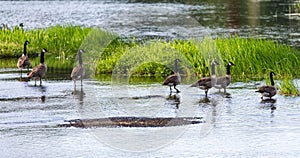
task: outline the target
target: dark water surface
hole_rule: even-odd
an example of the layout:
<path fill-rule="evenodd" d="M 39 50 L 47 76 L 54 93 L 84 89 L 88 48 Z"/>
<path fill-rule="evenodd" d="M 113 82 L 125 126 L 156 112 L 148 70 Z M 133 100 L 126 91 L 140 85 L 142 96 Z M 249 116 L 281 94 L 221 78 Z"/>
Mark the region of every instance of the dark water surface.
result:
<path fill-rule="evenodd" d="M 231 34 L 238 34 L 244 37 L 254 36 L 275 39 L 294 46 L 300 47 L 300 27 L 299 2 L 290 0 L 283 1 L 279 0 L 268 0 L 260 1 L 252 0 L 238 1 L 232 0 L 228 1 L 220 0 L 209 0 L 199 1 L 195 0 L 181 1 L 155 0 L 122 0 L 118 1 L 110 0 L 98 1 L 94 0 L 82 1 L 69 1 L 0 1 L 0 18 L 0 22 L 13 26 L 23 22 L 26 28 L 42 28 L 59 24 L 68 24 L 84 26 L 95 26 L 116 32 L 121 35 L 131 35 L 139 37 L 156 37 L 179 38 L 189 38 L 193 37 L 198 38 L 207 35 L 215 36 L 219 35 L 223 36 L 227 36 Z"/>

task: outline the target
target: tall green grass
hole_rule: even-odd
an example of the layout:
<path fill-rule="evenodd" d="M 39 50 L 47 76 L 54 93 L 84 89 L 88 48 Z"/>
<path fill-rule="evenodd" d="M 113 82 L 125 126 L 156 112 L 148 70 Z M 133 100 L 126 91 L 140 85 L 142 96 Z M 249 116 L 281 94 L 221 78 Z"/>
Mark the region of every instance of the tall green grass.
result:
<path fill-rule="evenodd" d="M 214 60 L 221 64 L 217 68 L 217 75 L 225 75 L 225 65 L 230 61 L 237 65 L 231 68 L 233 81 L 242 81 L 259 80 L 265 78 L 273 70 L 276 74 L 276 79 L 281 79 L 281 92 L 290 95 L 299 95 L 299 92 L 291 79 L 300 77 L 300 54 L 298 50 L 287 45 L 281 44 L 272 40 L 255 38 L 243 38 L 236 36 L 226 38 L 222 37 L 214 39 L 206 38 L 199 40 L 192 39 L 188 40 L 183 40 L 165 41 L 161 40 L 145 41 L 139 42 L 133 38 L 121 38 L 114 34 L 98 29 L 98 30 L 76 26 L 56 26 L 42 29 L 24 30 L 17 26 L 12 29 L 1 29 L 0 44 L 0 67 L 16 67 L 17 58 L 22 54 L 24 41 L 29 39 L 28 52 L 33 66 L 37 65 L 39 61 L 38 55 L 43 47 L 49 50 L 45 57 L 47 65 L 51 68 L 56 69 L 60 69 L 71 70 L 75 63 L 76 52 L 80 47 L 89 52 L 84 54 L 84 64 L 87 65 L 88 71 L 95 74 L 108 74 L 138 76 L 154 76 L 161 79 L 165 76 L 171 74 L 174 69 L 174 59 L 179 58 L 182 62 L 179 63 L 179 72 L 184 76 L 195 76 L 201 77 L 210 75 L 210 63 Z M 5 58 L 12 58 L 9 60 L 2 60 Z"/>
<path fill-rule="evenodd" d="M 0 39 L 0 58 L 11 58 L 18 57 L 22 54 L 23 50 L 23 45 L 26 39 L 31 43 L 28 46 L 28 52 L 29 56 L 37 56 L 40 52 L 42 48 L 46 48 L 51 55 L 63 60 L 71 58 L 74 58 L 77 51 L 80 46 L 87 35 L 92 29 L 90 28 L 84 28 L 77 26 L 55 26 L 43 29 L 25 30 L 16 26 L 12 29 L 2 29 L 0 33 L 1 34 Z"/>
<path fill-rule="evenodd" d="M 48 59 L 49 64 L 59 67 L 73 67 L 78 48 L 84 48 L 88 53 L 84 54 L 90 56 L 89 61 L 84 63 L 91 64 L 94 68 L 95 74 L 108 74 L 115 73 L 122 74 L 155 76 L 166 76 L 172 73 L 174 69 L 174 58 L 180 58 L 183 62 L 179 63 L 180 68 L 180 72 L 187 76 L 195 74 L 200 77 L 210 75 L 210 64 L 212 60 L 216 60 L 221 64 L 217 69 L 217 75 L 224 75 L 225 71 L 225 66 L 228 61 L 232 61 L 236 66 L 232 68 L 233 81 L 247 81 L 257 79 L 261 79 L 271 71 L 275 71 L 277 79 L 283 79 L 289 76 L 297 79 L 300 75 L 300 54 L 298 49 L 270 40 L 255 38 L 241 38 L 237 36 L 226 38 L 222 37 L 214 39 L 206 38 L 199 40 L 192 39 L 188 40 L 165 41 L 161 40 L 137 42 L 135 39 L 125 38 L 121 38 L 116 35 L 106 33 L 105 31 L 92 31 L 95 29 L 76 26 L 58 26 L 60 25 L 42 29 L 27 30 L 17 27 L 11 30 L 7 29 L 2 29 L 0 39 L 0 58 L 12 58 L 16 59 L 22 54 L 24 41 L 29 39 L 28 51 L 31 58 L 37 57 L 43 47 L 50 51 L 46 55 L 46 62 Z M 101 49 L 98 50 L 99 44 Z"/>
<path fill-rule="evenodd" d="M 300 76 L 300 72 L 298 71 L 300 67 L 300 54 L 298 50 L 286 45 L 280 44 L 271 40 L 257 39 L 252 38 L 246 39 L 241 38 L 237 37 L 237 38 L 224 39 L 220 39 L 216 40 L 218 47 L 223 59 L 233 61 L 237 66 L 233 69 L 234 73 L 233 73 L 238 79 L 244 76 L 250 78 L 260 78 L 265 74 L 269 74 L 270 71 L 274 71 L 277 75 L 277 78 L 284 78 L 288 76 L 298 77 Z"/>
<path fill-rule="evenodd" d="M 174 52 L 176 52 L 178 57 L 184 59 L 185 63 L 181 65 L 181 69 L 191 69 L 198 76 L 206 76 L 210 75 L 210 64 L 212 60 L 216 60 L 220 62 L 221 66 L 217 67 L 220 75 L 225 74 L 225 65 L 231 60 L 236 66 L 232 67 L 232 75 L 234 80 L 245 81 L 263 79 L 265 75 L 272 71 L 276 72 L 278 80 L 290 76 L 296 78 L 300 76 L 300 63 L 300 54 L 298 50 L 271 40 L 258 39 L 252 38 L 246 39 L 238 37 L 232 37 L 230 38 L 222 38 L 214 39 L 206 38 L 201 41 L 197 40 L 186 40 L 188 41 L 179 40 L 167 42 L 161 41 L 152 41 L 147 44 L 138 44 L 134 43 L 130 45 L 123 44 L 120 40 L 114 45 L 113 49 L 109 49 L 109 53 L 103 53 L 103 56 L 99 60 L 97 67 L 97 73 L 112 73 L 117 66 L 119 72 L 128 73 L 128 71 L 137 75 L 147 75 L 164 76 L 173 72 L 169 71 L 174 69 L 172 65 L 174 57 Z M 135 64 L 140 62 L 140 65 L 129 70 L 129 65 Z M 122 61 L 123 66 L 116 65 Z M 142 60 L 148 61 L 150 62 L 142 62 Z"/>
<path fill-rule="evenodd" d="M 298 88 L 298 85 L 295 83 L 294 83 L 292 79 L 290 79 L 286 78 L 288 79 L 283 79 L 280 83 L 280 94 L 287 96 L 300 96 L 300 92 Z"/>

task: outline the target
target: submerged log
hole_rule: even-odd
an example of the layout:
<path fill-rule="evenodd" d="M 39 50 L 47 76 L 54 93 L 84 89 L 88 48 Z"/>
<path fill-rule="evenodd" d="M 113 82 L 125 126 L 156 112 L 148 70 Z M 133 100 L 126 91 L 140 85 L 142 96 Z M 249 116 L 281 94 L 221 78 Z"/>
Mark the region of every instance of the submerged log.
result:
<path fill-rule="evenodd" d="M 81 128 L 100 127 L 112 127 L 110 128 L 119 127 L 157 127 L 174 126 L 178 126 L 191 124 L 195 124 L 204 123 L 203 117 L 187 117 L 167 118 L 158 118 L 138 117 L 110 117 L 108 118 L 87 119 L 81 119 L 67 120 L 65 124 L 61 124 L 57 126 L 62 127 L 77 127 Z"/>

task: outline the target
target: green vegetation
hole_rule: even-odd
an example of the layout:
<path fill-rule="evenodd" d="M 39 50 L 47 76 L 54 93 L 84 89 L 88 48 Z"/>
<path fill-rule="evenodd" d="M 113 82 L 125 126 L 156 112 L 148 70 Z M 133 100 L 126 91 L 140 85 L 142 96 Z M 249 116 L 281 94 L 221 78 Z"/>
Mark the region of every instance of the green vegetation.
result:
<path fill-rule="evenodd" d="M 221 62 L 220 73 L 224 75 L 224 67 L 228 61 L 232 61 L 236 66 L 232 68 L 233 79 L 238 80 L 247 81 L 255 79 L 261 79 L 272 70 L 277 73 L 277 78 L 281 79 L 287 76 L 300 77 L 300 71 L 294 71 L 300 69 L 300 54 L 296 49 L 268 40 L 249 38 L 251 39 L 245 39 L 237 37 L 233 37 L 229 38 L 221 38 L 213 40 L 207 38 L 201 41 L 191 40 L 186 41 L 178 40 L 173 42 L 153 41 L 146 44 L 137 44 L 134 42 L 130 44 L 121 44 L 122 40 L 116 40 L 113 49 L 109 48 L 105 50 L 101 57 L 97 66 L 97 73 L 112 73 L 114 68 L 118 68 L 118 72 L 124 73 L 128 73 L 128 71 L 137 75 L 147 75 L 164 76 L 171 73 L 170 69 L 174 69 L 172 65 L 175 57 L 183 59 L 185 63 L 180 63 L 181 69 L 183 73 L 188 75 L 194 72 L 199 76 L 207 76 L 210 74 L 209 67 L 211 61 L 214 60 Z M 128 69 L 133 65 L 139 63 L 139 67 L 134 66 L 133 69 Z M 149 62 L 143 62 L 143 60 L 147 61 Z"/>
<path fill-rule="evenodd" d="M 269 74 L 270 71 L 274 71 L 277 75 L 275 76 L 280 79 L 285 78 L 288 76 L 296 77 L 300 77 L 300 72 L 295 70 L 297 70 L 300 68 L 300 55 L 299 51 L 295 49 L 290 47 L 270 40 L 256 39 L 252 38 L 248 39 L 232 38 L 228 40 L 224 39 L 217 40 L 217 44 L 220 51 L 222 55 L 222 59 L 233 61 L 237 66 L 233 70 L 237 78 L 242 78 L 246 77 L 253 78 L 260 78 L 265 74 Z"/>
<path fill-rule="evenodd" d="M 44 29 L 26 30 L 16 26 L 13 30 L 6 29 L 2 29 L 0 39 L 0 58 L 12 58 L 15 60 L 22 54 L 24 41 L 29 40 L 28 52 L 33 66 L 38 64 L 39 60 L 37 56 L 42 48 L 48 49 L 49 53 L 46 54 L 46 59 L 48 66 L 63 69 L 72 69 L 78 48 L 83 48 L 87 53 L 83 54 L 84 62 L 90 74 L 112 74 L 136 76 L 155 76 L 159 78 L 171 74 L 174 69 L 174 59 L 179 58 L 182 62 L 179 63 L 179 70 L 182 76 L 198 76 L 197 78 L 210 75 L 210 64 L 213 59 L 217 61 L 221 64 L 217 68 L 217 75 L 224 75 L 226 62 L 231 61 L 237 66 L 232 67 L 232 77 L 234 81 L 246 81 L 263 79 L 271 71 L 275 71 L 277 79 L 296 78 L 300 77 L 300 54 L 297 49 L 271 40 L 254 38 L 242 38 L 237 36 L 226 38 L 219 38 L 215 39 L 205 38 L 201 40 L 185 40 L 165 41 L 161 40 L 151 41 L 138 41 L 132 38 L 121 38 L 114 34 L 99 29 L 85 28 L 74 26 L 55 26 Z M 282 81 L 282 87 L 292 87 L 290 88 L 281 88 L 284 93 L 288 93 L 297 88 L 292 86 L 292 82 Z M 9 62 L 8 67 L 15 67 L 15 62 Z M 0 64 L 3 67 L 6 63 L 2 60 Z"/>
<path fill-rule="evenodd" d="M 237 37 L 211 39 L 206 37 L 202 40 L 187 40 L 163 41 L 159 40 L 138 42 L 133 39 L 124 39 L 112 34 L 107 38 L 109 34 L 104 31 L 99 30 L 91 33 L 92 28 L 83 28 L 76 26 L 55 26 L 44 29 L 26 30 L 16 27 L 12 30 L 6 29 L 1 30 L 0 45 L 1 45 L 0 58 L 17 58 L 22 54 L 24 41 L 29 40 L 28 52 L 31 60 L 38 62 L 38 59 L 34 59 L 43 47 L 50 51 L 46 55 L 47 60 L 54 65 L 65 67 L 72 67 L 78 48 L 84 48 L 88 53 L 84 54 L 86 64 L 94 63 L 96 74 L 109 74 L 115 72 L 132 75 L 165 76 L 171 73 L 174 68 L 173 59 L 180 58 L 183 62 L 179 64 L 181 72 L 186 75 L 208 76 L 210 74 L 209 67 L 212 60 L 220 61 L 219 74 L 224 74 L 224 67 L 228 61 L 232 61 L 236 66 L 232 68 L 233 79 L 245 81 L 256 79 L 260 79 L 273 70 L 277 74 L 277 78 L 281 79 L 287 76 L 291 76 L 295 78 L 300 76 L 300 71 L 294 71 L 300 69 L 300 55 L 298 50 L 289 46 L 277 43 L 271 40 L 248 38 L 248 39 Z"/>
<path fill-rule="evenodd" d="M 28 46 L 28 52 L 30 56 L 37 56 L 40 52 L 42 48 L 46 48 L 49 52 L 53 56 L 57 57 L 63 60 L 70 58 L 75 58 L 74 54 L 76 53 L 82 42 L 87 35 L 92 29 L 90 28 L 82 28 L 78 26 L 55 26 L 44 29 L 24 30 L 19 27 L 15 27 L 12 29 L 4 29 L 0 30 L 1 31 L 0 42 L 0 58 L 12 58 L 18 57 L 22 54 L 23 50 L 23 45 L 26 39 L 31 43 Z"/>
<path fill-rule="evenodd" d="M 78 26 L 56 26 L 45 29 L 28 30 L 24 30 L 20 27 L 17 26 L 12 29 L 8 29 L 6 28 L 1 30 L 0 43 L 0 58 L 13 58 L 17 60 L 18 57 L 20 57 L 23 51 L 23 45 L 26 39 L 31 42 L 27 47 L 27 51 L 31 61 L 31 65 L 34 66 L 39 63 L 39 58 L 38 56 L 42 48 L 46 48 L 49 52 L 45 54 L 46 61 L 49 67 L 52 67 L 60 69 L 71 69 L 73 66 L 77 50 L 81 45 L 84 39 L 92 29 L 90 28 L 82 28 Z M 0 63 L 1 67 L 16 67 L 16 61 L 14 62 L 2 60 Z"/>
<path fill-rule="evenodd" d="M 297 87 L 298 87 L 297 84 L 294 83 L 292 79 L 283 79 L 280 84 L 280 94 L 288 96 L 300 96 L 300 92 Z"/>

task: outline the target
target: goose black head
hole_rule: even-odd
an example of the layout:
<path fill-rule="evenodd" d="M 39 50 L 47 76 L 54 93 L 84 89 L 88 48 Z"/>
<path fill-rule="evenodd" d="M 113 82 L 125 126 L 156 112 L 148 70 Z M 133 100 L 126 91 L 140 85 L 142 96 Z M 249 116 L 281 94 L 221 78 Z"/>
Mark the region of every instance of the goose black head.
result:
<path fill-rule="evenodd" d="M 48 52 L 47 49 L 43 48 L 42 51 L 44 53 Z"/>
<path fill-rule="evenodd" d="M 234 65 L 231 61 L 230 63 L 229 61 L 228 66 L 234 66 L 235 64 Z"/>
<path fill-rule="evenodd" d="M 179 59 L 175 59 L 175 62 L 181 62 L 181 60 Z"/>
<path fill-rule="evenodd" d="M 217 61 L 213 61 L 212 64 L 213 65 L 220 65 Z"/>
<path fill-rule="evenodd" d="M 80 53 L 84 53 L 85 51 L 83 49 L 79 49 L 78 52 Z"/>
<path fill-rule="evenodd" d="M 271 76 L 275 76 L 275 74 L 272 70 L 270 73 Z"/>
<path fill-rule="evenodd" d="M 25 45 L 26 45 L 30 44 L 28 40 L 26 40 L 24 44 Z"/>

